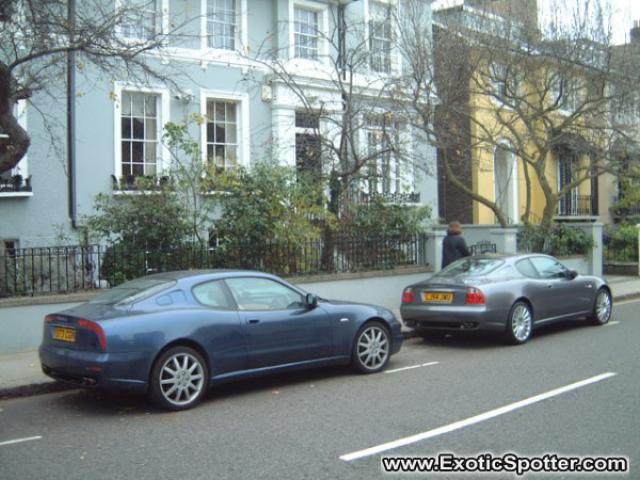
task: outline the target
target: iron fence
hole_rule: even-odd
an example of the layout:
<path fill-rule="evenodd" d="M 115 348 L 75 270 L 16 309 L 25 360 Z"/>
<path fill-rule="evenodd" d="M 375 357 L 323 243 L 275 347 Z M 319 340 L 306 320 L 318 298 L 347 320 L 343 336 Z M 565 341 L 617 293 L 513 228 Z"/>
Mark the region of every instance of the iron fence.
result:
<path fill-rule="evenodd" d="M 608 263 L 618 262 L 625 263 L 638 263 L 639 259 L 638 248 L 638 242 L 637 238 L 630 240 L 617 238 L 609 232 L 605 232 L 603 235 L 603 256 L 605 264 Z"/>
<path fill-rule="evenodd" d="M 195 269 L 236 268 L 266 271 L 280 275 L 309 275 L 314 274 L 389 269 L 401 266 L 425 265 L 426 236 L 418 235 L 407 237 L 388 236 L 371 238 L 338 235 L 323 239 L 310 239 L 298 242 L 270 242 L 246 244 L 239 242 L 223 242 L 217 247 L 199 244 L 186 245 L 168 250 L 132 249 L 122 245 L 97 245 L 12 249 L 0 256 L 0 297 L 43 294 L 66 293 L 110 287 L 137 277 L 165 271 Z"/>

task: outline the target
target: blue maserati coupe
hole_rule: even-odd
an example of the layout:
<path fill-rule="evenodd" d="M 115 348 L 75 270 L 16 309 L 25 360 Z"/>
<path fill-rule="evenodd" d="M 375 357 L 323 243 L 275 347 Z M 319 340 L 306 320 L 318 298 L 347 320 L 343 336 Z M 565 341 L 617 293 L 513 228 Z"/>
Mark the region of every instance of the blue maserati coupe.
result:
<path fill-rule="evenodd" d="M 377 306 L 321 299 L 272 275 L 257 272 L 216 270 L 161 273 L 130 281 L 98 295 L 92 301 L 45 317 L 42 343 L 39 352 L 43 372 L 54 379 L 108 389 L 123 387 L 147 394 L 159 407 L 170 410 L 181 410 L 193 407 L 201 401 L 209 386 L 222 382 L 288 370 L 348 363 L 361 373 L 373 373 L 384 369 L 391 355 L 399 351 L 402 343 L 401 325 L 390 310 Z"/>

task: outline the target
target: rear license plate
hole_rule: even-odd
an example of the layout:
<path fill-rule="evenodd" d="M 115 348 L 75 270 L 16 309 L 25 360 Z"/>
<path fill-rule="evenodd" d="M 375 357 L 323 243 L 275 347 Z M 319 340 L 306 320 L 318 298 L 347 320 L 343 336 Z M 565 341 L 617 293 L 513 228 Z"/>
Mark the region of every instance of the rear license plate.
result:
<path fill-rule="evenodd" d="M 62 327 L 54 327 L 53 335 L 53 339 L 54 339 L 66 342 L 74 343 L 76 340 L 76 333 L 75 329 Z"/>
<path fill-rule="evenodd" d="M 423 299 L 425 302 L 442 303 L 451 303 L 453 299 L 453 294 L 451 293 L 427 292 L 423 292 Z"/>

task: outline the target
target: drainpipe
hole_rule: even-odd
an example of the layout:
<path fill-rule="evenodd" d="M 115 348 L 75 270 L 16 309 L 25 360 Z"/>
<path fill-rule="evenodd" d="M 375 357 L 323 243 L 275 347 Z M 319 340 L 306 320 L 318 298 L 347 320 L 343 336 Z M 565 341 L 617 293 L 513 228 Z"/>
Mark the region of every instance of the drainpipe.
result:
<path fill-rule="evenodd" d="M 67 160 L 68 182 L 68 212 L 72 228 L 77 228 L 76 181 L 76 160 L 75 137 L 76 109 L 75 99 L 76 93 L 76 54 L 74 50 L 67 53 Z M 68 0 L 68 22 L 70 30 L 69 41 L 72 45 L 75 41 L 74 31 L 75 29 L 75 0 Z"/>

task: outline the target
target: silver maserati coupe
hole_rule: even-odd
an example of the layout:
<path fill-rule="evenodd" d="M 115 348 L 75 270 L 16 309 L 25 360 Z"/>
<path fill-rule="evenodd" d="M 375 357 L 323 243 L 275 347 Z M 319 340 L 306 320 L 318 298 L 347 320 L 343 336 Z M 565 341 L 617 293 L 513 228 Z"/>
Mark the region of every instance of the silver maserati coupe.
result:
<path fill-rule="evenodd" d="M 490 254 L 463 258 L 451 264 L 425 281 L 404 288 L 400 312 L 405 325 L 424 337 L 455 332 L 490 331 L 503 334 L 510 343 L 521 344 L 528 341 L 536 327 L 559 321 L 584 318 L 597 325 L 607 324 L 612 315 L 612 293 L 605 280 L 596 276 L 581 275 L 565 266 L 554 257 L 540 254 L 501 255 Z"/>

